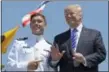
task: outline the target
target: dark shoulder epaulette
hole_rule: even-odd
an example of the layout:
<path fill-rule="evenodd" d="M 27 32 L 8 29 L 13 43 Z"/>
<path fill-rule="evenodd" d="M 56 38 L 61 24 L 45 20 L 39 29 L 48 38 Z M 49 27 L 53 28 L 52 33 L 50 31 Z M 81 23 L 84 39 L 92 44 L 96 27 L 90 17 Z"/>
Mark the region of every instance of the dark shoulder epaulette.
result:
<path fill-rule="evenodd" d="M 46 40 L 47 43 L 51 45 L 52 45 L 52 43 Z"/>
<path fill-rule="evenodd" d="M 25 37 L 21 38 L 16 39 L 18 40 L 27 40 L 28 38 L 29 37 Z"/>

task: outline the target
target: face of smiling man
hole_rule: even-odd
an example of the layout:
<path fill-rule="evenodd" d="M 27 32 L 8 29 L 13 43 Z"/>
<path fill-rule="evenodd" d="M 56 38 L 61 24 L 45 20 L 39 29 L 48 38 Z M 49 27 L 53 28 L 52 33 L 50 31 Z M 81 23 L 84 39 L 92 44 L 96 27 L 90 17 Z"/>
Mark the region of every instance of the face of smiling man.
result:
<path fill-rule="evenodd" d="M 73 28 L 78 26 L 82 21 L 82 10 L 80 6 L 78 5 L 70 5 L 66 7 L 64 11 L 66 21 L 70 27 L 74 27 Z"/>
<path fill-rule="evenodd" d="M 32 16 L 31 19 L 30 27 L 32 31 L 32 34 L 37 35 L 43 35 L 44 29 L 46 25 L 45 17 L 41 14 L 36 14 Z"/>

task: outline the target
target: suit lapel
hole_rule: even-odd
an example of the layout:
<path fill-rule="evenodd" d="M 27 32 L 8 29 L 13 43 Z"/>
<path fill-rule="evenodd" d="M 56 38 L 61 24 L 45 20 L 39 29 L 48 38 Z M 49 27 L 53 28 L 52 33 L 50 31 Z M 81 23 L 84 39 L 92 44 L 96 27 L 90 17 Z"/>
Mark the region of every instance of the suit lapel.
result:
<path fill-rule="evenodd" d="M 69 49 L 70 47 L 71 49 L 71 44 L 70 33 L 70 29 L 66 32 L 67 38 L 65 39 L 67 39 L 66 43 Z"/>
<path fill-rule="evenodd" d="M 87 33 L 87 29 L 84 27 L 83 27 L 81 32 L 79 40 L 77 46 L 76 52 L 80 52 L 81 50 L 82 43 L 86 37 Z"/>
<path fill-rule="evenodd" d="M 70 54 L 71 55 L 72 55 L 72 51 L 71 40 L 71 35 L 70 28 L 66 34 L 68 35 L 67 39 L 66 44 L 67 47 L 66 47 L 68 51 Z"/>

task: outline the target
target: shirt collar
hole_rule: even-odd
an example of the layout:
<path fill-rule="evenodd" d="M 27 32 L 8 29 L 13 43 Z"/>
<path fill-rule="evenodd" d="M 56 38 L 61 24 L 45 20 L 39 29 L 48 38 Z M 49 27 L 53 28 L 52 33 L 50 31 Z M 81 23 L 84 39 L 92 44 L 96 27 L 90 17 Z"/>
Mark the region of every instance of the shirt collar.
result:
<path fill-rule="evenodd" d="M 77 32 L 81 32 L 83 25 L 82 23 L 80 24 L 79 25 L 76 29 L 79 31 Z M 73 29 L 75 28 L 71 28 L 71 32 Z"/>

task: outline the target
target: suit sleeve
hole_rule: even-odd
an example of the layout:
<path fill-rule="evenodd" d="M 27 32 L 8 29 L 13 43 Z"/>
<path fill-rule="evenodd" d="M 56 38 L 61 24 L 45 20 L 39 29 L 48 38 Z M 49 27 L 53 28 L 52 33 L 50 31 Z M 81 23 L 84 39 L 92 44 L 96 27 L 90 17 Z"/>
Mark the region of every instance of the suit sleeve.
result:
<path fill-rule="evenodd" d="M 106 56 L 106 52 L 102 38 L 101 34 L 102 33 L 98 32 L 95 39 L 94 43 L 94 47 L 95 51 L 94 53 L 87 56 L 85 56 L 87 64 L 87 67 L 91 68 L 90 67 L 96 66 L 101 63 L 101 62 L 105 60 Z"/>
<path fill-rule="evenodd" d="M 18 59 L 18 47 L 22 46 L 16 41 L 15 42 L 12 47 L 8 55 L 8 59 L 6 69 L 6 71 L 23 71 L 27 70 L 27 64 L 29 63 L 25 62 L 19 62 Z"/>

